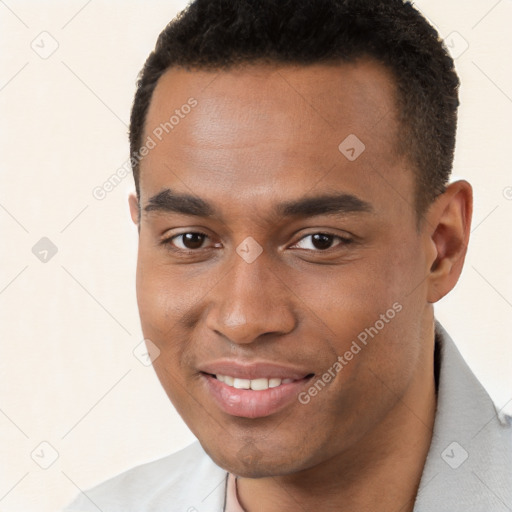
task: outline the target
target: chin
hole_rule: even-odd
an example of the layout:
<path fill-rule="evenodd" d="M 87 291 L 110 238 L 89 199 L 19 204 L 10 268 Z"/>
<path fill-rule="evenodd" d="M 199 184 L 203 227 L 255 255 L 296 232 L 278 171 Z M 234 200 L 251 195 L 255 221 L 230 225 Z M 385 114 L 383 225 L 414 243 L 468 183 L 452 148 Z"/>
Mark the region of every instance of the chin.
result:
<path fill-rule="evenodd" d="M 201 442 L 204 450 L 217 465 L 229 472 L 241 477 L 248 478 L 261 478 L 275 476 L 281 476 L 300 471 L 302 469 L 300 460 L 296 459 L 290 460 L 284 457 L 289 450 L 280 449 L 274 450 L 267 453 L 264 452 L 253 443 L 248 443 L 244 445 L 236 451 L 228 453 L 224 451 L 218 452 L 218 446 L 212 449 Z"/>

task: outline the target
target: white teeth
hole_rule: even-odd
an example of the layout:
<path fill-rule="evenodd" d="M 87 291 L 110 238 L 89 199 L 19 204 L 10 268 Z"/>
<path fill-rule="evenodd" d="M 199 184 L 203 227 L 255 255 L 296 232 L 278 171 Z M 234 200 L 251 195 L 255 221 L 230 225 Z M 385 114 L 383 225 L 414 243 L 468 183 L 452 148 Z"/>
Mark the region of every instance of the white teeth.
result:
<path fill-rule="evenodd" d="M 260 379 L 255 379 L 250 381 L 250 388 L 253 390 L 264 390 L 268 389 L 269 385 L 268 384 L 268 379 L 264 378 L 258 378 Z"/>
<path fill-rule="evenodd" d="M 238 389 L 250 389 L 250 387 L 251 381 L 248 379 L 244 379 L 234 378 L 233 387 L 237 388 Z"/>
<path fill-rule="evenodd" d="M 282 380 L 278 378 L 272 378 L 270 379 L 269 380 L 269 387 L 271 388 L 276 387 L 280 385 L 281 385 Z"/>
<path fill-rule="evenodd" d="M 259 378 L 250 380 L 248 379 L 235 378 L 227 375 L 216 375 L 216 377 L 219 381 L 237 389 L 249 389 L 259 391 L 277 387 L 282 384 L 286 384 L 294 382 L 294 379 L 266 378 Z"/>

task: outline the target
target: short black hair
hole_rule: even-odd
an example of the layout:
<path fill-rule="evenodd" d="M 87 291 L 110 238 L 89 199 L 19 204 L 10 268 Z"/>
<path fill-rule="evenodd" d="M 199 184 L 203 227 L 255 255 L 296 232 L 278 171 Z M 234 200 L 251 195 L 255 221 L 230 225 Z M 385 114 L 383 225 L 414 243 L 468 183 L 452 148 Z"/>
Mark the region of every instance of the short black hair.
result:
<path fill-rule="evenodd" d="M 207 70 L 225 70 L 249 63 L 270 63 L 304 65 L 321 63 L 352 62 L 365 57 L 376 59 L 390 70 L 395 78 L 399 125 L 396 150 L 407 156 L 416 177 L 416 211 L 420 216 L 436 197 L 445 190 L 452 169 L 456 135 L 459 81 L 452 59 L 435 29 L 408 1 L 398 0 L 194 0 L 173 19 L 159 35 L 154 51 L 149 55 L 139 76 L 130 119 L 130 154 L 137 195 L 139 199 L 140 157 L 138 153 L 142 143 L 145 122 L 152 95 L 158 80 L 167 69 L 174 67 Z"/>

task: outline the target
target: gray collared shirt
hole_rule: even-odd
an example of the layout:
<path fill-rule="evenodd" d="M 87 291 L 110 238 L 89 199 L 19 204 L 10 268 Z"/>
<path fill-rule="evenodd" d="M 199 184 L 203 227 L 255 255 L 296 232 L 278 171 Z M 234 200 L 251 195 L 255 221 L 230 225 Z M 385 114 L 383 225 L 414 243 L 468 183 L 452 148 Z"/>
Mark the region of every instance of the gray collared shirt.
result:
<path fill-rule="evenodd" d="M 437 409 L 432 440 L 422 476 L 413 512 L 512 512 L 512 419 L 498 412 L 490 397 L 465 362 L 452 340 L 440 324 L 436 322 L 436 337 L 440 347 Z M 215 512 L 222 512 L 225 502 L 227 472 L 215 464 L 197 441 L 181 451 L 158 460 L 131 469 L 79 495 L 64 512 Z"/>

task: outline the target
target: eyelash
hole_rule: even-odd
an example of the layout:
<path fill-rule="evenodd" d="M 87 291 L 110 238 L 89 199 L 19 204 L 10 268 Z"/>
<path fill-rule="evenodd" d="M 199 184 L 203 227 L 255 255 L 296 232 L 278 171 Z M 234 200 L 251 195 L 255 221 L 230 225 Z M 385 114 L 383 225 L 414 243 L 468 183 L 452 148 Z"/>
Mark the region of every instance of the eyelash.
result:
<path fill-rule="evenodd" d="M 171 236 L 162 240 L 160 244 L 164 246 L 170 251 L 183 254 L 196 254 L 205 249 L 206 248 L 192 249 L 183 249 L 175 247 L 172 242 L 174 239 L 188 234 L 201 235 L 208 238 L 208 234 L 197 231 L 190 231 Z M 294 245 L 296 245 L 307 237 L 311 237 L 318 234 L 329 236 L 341 241 L 337 244 L 324 250 L 316 249 L 300 249 L 306 251 L 318 253 L 327 253 L 339 246 L 345 246 L 354 242 L 353 239 L 327 232 L 321 231 L 310 233 L 305 235 L 297 241 Z"/>

